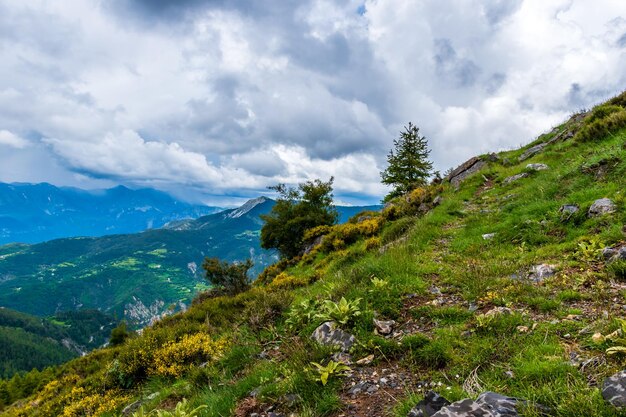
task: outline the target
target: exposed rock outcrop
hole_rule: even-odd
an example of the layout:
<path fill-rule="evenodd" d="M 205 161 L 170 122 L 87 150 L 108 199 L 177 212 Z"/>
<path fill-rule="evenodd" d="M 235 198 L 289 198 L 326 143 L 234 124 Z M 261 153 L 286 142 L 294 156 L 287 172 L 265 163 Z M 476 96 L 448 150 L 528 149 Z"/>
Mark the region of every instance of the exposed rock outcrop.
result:
<path fill-rule="evenodd" d="M 448 174 L 445 178 L 449 182 L 456 187 L 465 179 L 469 176 L 477 172 L 485 166 L 486 166 L 487 162 L 480 157 L 474 157 L 465 162 Z"/>

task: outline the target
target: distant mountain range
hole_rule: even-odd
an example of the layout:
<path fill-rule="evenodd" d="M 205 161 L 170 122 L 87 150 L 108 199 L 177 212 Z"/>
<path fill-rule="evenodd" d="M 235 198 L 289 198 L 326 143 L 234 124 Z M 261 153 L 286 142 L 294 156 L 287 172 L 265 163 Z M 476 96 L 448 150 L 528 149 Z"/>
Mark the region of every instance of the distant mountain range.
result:
<path fill-rule="evenodd" d="M 114 234 L 139 232 L 149 229 L 158 228 L 171 221 L 189 218 L 195 218 L 220 211 L 220 208 L 193 204 L 178 200 L 165 193 L 152 189 L 143 189 L 133 190 L 123 186 L 102 190 L 85 190 L 64 187 L 60 188 L 47 183 L 36 184 L 0 183 L 0 244 L 16 242 L 27 243 L 37 243 L 57 238 L 76 236 L 100 236 Z"/>
<path fill-rule="evenodd" d="M 277 259 L 276 253 L 260 249 L 259 235 L 263 223 L 259 216 L 270 211 L 275 202 L 265 196 L 249 201 L 241 207 L 189 220 L 177 220 L 167 223 L 163 228 L 147 230 L 141 233 L 112 235 L 100 237 L 63 238 L 36 244 L 13 244 L 0 246 L 0 306 L 43 317 L 62 311 L 86 309 L 96 309 L 125 319 L 135 326 L 144 326 L 156 318 L 185 307 L 197 292 L 207 288 L 201 265 L 205 257 L 217 257 L 230 261 L 252 258 L 255 264 L 253 272 L 257 273 Z M 378 206 L 364 207 L 337 207 L 342 221 L 363 210 L 381 208 Z"/>

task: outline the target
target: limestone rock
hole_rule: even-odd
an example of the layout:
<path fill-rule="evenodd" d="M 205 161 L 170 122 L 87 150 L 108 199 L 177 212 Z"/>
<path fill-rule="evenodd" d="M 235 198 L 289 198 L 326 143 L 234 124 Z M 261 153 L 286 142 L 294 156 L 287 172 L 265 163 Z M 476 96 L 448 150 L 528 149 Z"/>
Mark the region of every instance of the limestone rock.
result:
<path fill-rule="evenodd" d="M 483 168 L 487 163 L 479 157 L 473 157 L 455 169 L 449 174 L 444 178 L 449 181 L 453 185 L 457 187 L 464 179 Z"/>
<path fill-rule="evenodd" d="M 451 404 L 448 400 L 436 393 L 432 391 L 428 391 L 423 399 L 410 410 L 407 416 L 410 417 L 429 417 L 433 415 L 446 406 Z"/>
<path fill-rule="evenodd" d="M 602 395 L 604 399 L 612 405 L 619 408 L 626 407 L 626 371 L 622 371 L 604 380 L 602 388 Z"/>
<path fill-rule="evenodd" d="M 567 204 L 560 207 L 559 212 L 564 216 L 571 217 L 571 216 L 579 211 L 579 206 L 574 204 Z"/>
<path fill-rule="evenodd" d="M 507 397 L 493 392 L 485 392 L 478 397 L 475 401 L 468 399 L 461 400 L 443 408 L 431 417 L 518 417 L 519 415 L 516 409 L 517 404 L 526 402 L 511 397 Z"/>
<path fill-rule="evenodd" d="M 382 321 L 384 320 L 378 320 L 374 318 L 373 321 L 376 331 L 381 335 L 387 335 L 391 334 L 396 323 L 394 320 Z"/>
<path fill-rule="evenodd" d="M 345 352 L 349 351 L 356 342 L 356 338 L 352 335 L 338 328 L 335 322 L 331 321 L 322 324 L 312 333 L 312 338 L 319 343 L 326 346 L 337 346 L 341 351 Z"/>
<path fill-rule="evenodd" d="M 521 173 L 519 174 L 518 174 L 505 178 L 503 182 L 506 184 L 516 181 L 520 179 L 528 177 L 528 173 Z"/>
<path fill-rule="evenodd" d="M 486 233 L 488 234 L 483 234 L 482 237 L 484 240 L 490 240 L 494 238 L 495 237 L 495 233 Z"/>
<path fill-rule="evenodd" d="M 610 260 L 612 258 L 617 254 L 617 250 L 613 249 L 615 248 L 605 247 L 602 251 L 601 253 L 603 258 L 606 260 Z"/>
<path fill-rule="evenodd" d="M 526 167 L 526 169 L 533 171 L 535 171 L 548 170 L 549 168 L 546 164 L 538 163 L 531 163 L 533 164 L 528 164 Z"/>
<path fill-rule="evenodd" d="M 544 264 L 540 264 L 532 267 L 529 273 L 529 279 L 530 279 L 536 282 L 540 282 L 549 277 L 553 276 L 556 272 L 556 268 L 554 265 Z"/>
<path fill-rule="evenodd" d="M 541 143 L 539 144 L 534 146 L 526 150 L 518 159 L 520 162 L 525 160 L 535 155 L 543 150 L 548 144 L 549 143 Z"/>
<path fill-rule="evenodd" d="M 607 198 L 603 198 L 595 201 L 591 206 L 588 211 L 588 216 L 591 217 L 612 213 L 614 212 L 616 208 L 614 203 L 611 199 Z"/>

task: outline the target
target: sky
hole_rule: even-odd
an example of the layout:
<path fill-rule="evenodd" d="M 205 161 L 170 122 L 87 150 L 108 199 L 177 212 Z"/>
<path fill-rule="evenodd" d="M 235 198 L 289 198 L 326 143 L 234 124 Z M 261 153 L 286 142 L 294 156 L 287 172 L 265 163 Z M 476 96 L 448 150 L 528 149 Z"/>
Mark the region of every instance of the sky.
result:
<path fill-rule="evenodd" d="M 295 184 L 317 178 L 325 180 L 333 175 L 336 201 L 345 204 L 375 204 L 389 190 L 379 183 L 393 141 L 410 121 L 428 141 L 435 169 L 444 172 L 477 154 L 520 147 L 561 122 L 573 113 L 590 107 L 626 89 L 626 4 L 623 0 L 356 0 L 58 0 L 0 0 L 0 182 L 43 182 L 89 189 L 118 185 L 156 188 L 189 199 L 227 207 L 268 192 L 266 187 L 279 183 Z"/>

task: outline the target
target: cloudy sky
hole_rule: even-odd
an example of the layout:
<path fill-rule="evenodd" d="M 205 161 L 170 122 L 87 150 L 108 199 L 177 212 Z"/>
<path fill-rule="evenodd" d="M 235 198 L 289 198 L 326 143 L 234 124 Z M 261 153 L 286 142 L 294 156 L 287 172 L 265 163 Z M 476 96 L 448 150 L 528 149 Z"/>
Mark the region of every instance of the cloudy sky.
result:
<path fill-rule="evenodd" d="M 268 185 L 335 176 L 335 197 L 346 203 L 377 202 L 386 191 L 378 182 L 389 150 L 402 127 L 411 120 L 429 140 L 435 167 L 442 172 L 476 154 L 515 147 L 530 141 L 577 110 L 588 108 L 626 88 L 626 3 L 622 0 L 352 0 L 59 0 L 0 0 L 0 182 L 42 182 L 91 188 L 119 185 L 154 187 L 215 204 L 233 204 L 265 192 Z"/>

